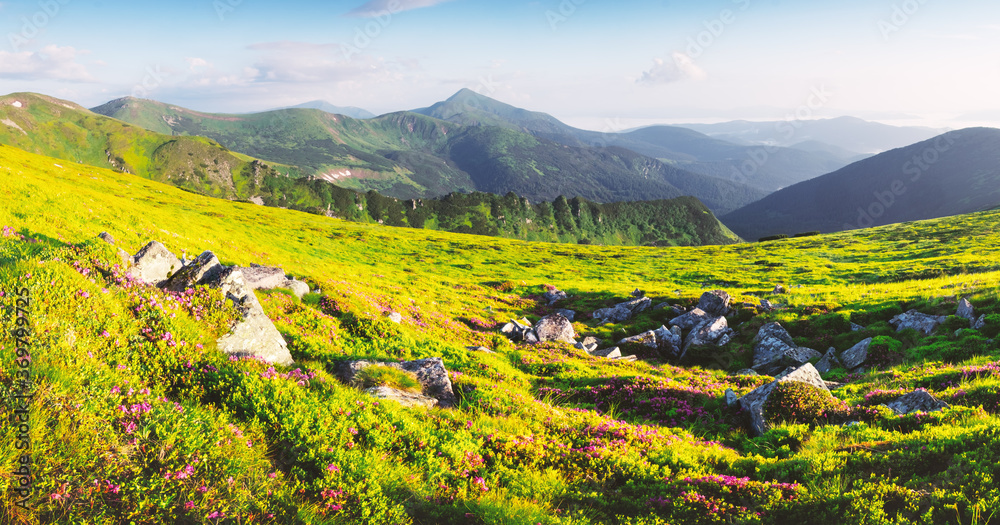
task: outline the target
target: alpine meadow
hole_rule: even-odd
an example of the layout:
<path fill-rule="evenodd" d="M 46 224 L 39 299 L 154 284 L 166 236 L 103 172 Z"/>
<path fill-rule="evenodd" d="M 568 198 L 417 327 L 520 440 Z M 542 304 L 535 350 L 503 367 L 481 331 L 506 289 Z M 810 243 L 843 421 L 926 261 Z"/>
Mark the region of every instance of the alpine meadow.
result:
<path fill-rule="evenodd" d="M 281 5 L 229 0 L 163 3 L 0 2 L 7 37 L 0 53 L 0 524 L 541 525 L 1000 525 L 1000 110 L 996 109 L 1000 7 L 983 0 L 813 3 L 722 0 L 702 3 L 442 0 L 292 0 Z"/>

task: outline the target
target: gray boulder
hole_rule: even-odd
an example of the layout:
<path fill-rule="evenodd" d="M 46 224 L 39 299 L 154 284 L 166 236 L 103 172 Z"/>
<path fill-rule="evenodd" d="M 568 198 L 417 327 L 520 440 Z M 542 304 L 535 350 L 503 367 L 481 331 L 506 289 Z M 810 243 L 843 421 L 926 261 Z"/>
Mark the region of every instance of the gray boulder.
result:
<path fill-rule="evenodd" d="M 866 362 L 868 354 L 868 350 L 874 338 L 867 338 L 841 354 L 841 361 L 847 370 L 855 370 L 859 368 Z"/>
<path fill-rule="evenodd" d="M 629 344 L 636 344 L 652 348 L 658 348 L 658 339 L 654 331 L 648 331 L 637 335 L 625 338 L 618 341 L 618 345 Z"/>
<path fill-rule="evenodd" d="M 532 326 L 530 322 L 525 319 L 519 320 L 521 321 L 514 320 L 504 325 L 501 329 L 501 333 L 514 341 L 523 341 L 528 333 L 531 332 Z M 535 336 L 535 342 L 537 342 L 537 336 Z"/>
<path fill-rule="evenodd" d="M 832 370 L 841 366 L 840 360 L 837 357 L 835 348 L 830 348 L 819 362 L 814 366 L 820 374 L 827 374 Z"/>
<path fill-rule="evenodd" d="M 976 330 L 982 330 L 986 325 L 986 317 L 984 313 L 978 317 L 971 327 Z"/>
<path fill-rule="evenodd" d="M 136 253 L 133 259 L 134 263 L 129 272 L 130 276 L 143 283 L 157 286 L 167 281 L 170 276 L 181 268 L 181 261 L 163 245 L 156 241 L 151 241 Z"/>
<path fill-rule="evenodd" d="M 905 415 L 914 412 L 930 412 L 939 411 L 950 406 L 947 403 L 934 397 L 925 390 L 921 388 L 916 390 L 901 397 L 894 401 L 884 404 L 899 415 Z"/>
<path fill-rule="evenodd" d="M 785 294 L 787 291 L 785 287 L 781 285 L 776 285 L 772 291 L 772 294 L 777 295 L 781 294 Z"/>
<path fill-rule="evenodd" d="M 865 327 L 852 322 L 850 324 L 851 331 L 856 332 L 860 331 L 864 331 L 866 329 Z"/>
<path fill-rule="evenodd" d="M 279 288 L 285 288 L 291 290 L 297 297 L 301 299 L 305 295 L 309 293 L 310 291 L 309 285 L 304 282 L 293 279 L 285 280 Z"/>
<path fill-rule="evenodd" d="M 220 277 L 225 269 L 212 251 L 205 251 L 176 272 L 165 282 L 164 289 L 175 292 L 180 292 L 199 285 L 205 285 L 218 286 Z"/>
<path fill-rule="evenodd" d="M 970 321 L 970 327 L 976 320 L 975 311 L 973 306 L 970 301 L 966 298 L 962 298 L 959 302 L 956 314 L 958 317 L 962 317 Z"/>
<path fill-rule="evenodd" d="M 638 360 L 637 356 L 633 355 L 622 355 L 624 356 L 613 357 L 609 359 L 616 361 L 629 362 L 634 362 Z"/>
<path fill-rule="evenodd" d="M 536 344 L 540 342 L 540 340 L 535 330 L 529 330 L 524 332 L 522 338 L 523 342 L 530 344 Z"/>
<path fill-rule="evenodd" d="M 595 350 L 590 354 L 597 357 L 603 357 L 611 359 L 623 356 L 622 355 L 620 349 L 621 348 L 615 347 L 612 348 Z"/>
<path fill-rule="evenodd" d="M 588 336 L 583 339 L 582 344 L 587 346 L 592 345 L 599 345 L 601 341 L 595 337 L 592 336 Z"/>
<path fill-rule="evenodd" d="M 687 336 L 684 341 L 682 359 L 690 348 L 704 346 L 723 346 L 729 342 L 735 334 L 732 329 L 728 328 L 728 323 L 725 317 L 720 316 L 711 320 L 706 321 L 692 330 Z"/>
<path fill-rule="evenodd" d="M 794 341 L 784 328 L 778 322 L 772 322 L 761 327 L 754 339 L 754 354 L 752 368 L 765 373 L 772 373 L 775 367 L 782 368 L 780 364 L 783 355 L 787 352 L 796 348 Z"/>
<path fill-rule="evenodd" d="M 248 268 L 240 268 L 248 285 L 255 290 L 260 289 L 266 289 L 283 288 L 287 279 L 284 270 L 280 268 L 252 265 Z"/>
<path fill-rule="evenodd" d="M 557 309 L 556 312 L 557 314 L 561 315 L 570 321 L 574 321 L 575 319 L 576 312 L 572 310 L 566 309 Z"/>
<path fill-rule="evenodd" d="M 771 302 L 766 299 L 761 299 L 760 302 L 760 308 L 765 312 L 769 312 L 774 311 L 775 307 Z"/>
<path fill-rule="evenodd" d="M 693 310 L 668 321 L 668 325 L 676 326 L 683 330 L 691 330 L 705 322 L 713 319 L 713 317 L 700 308 L 694 308 Z"/>
<path fill-rule="evenodd" d="M 660 329 L 654 331 L 657 341 L 659 351 L 662 356 L 670 358 L 675 358 L 681 355 L 683 347 L 683 342 L 682 331 L 680 327 L 676 326 L 668 328 L 662 325 Z"/>
<path fill-rule="evenodd" d="M 553 305 L 557 302 L 565 299 L 569 296 L 564 292 L 557 289 L 552 289 L 554 290 L 547 291 L 543 296 L 549 306 Z"/>
<path fill-rule="evenodd" d="M 379 363 L 361 360 L 341 363 L 338 368 L 338 376 L 345 384 L 353 384 L 355 377 L 359 371 L 369 366 L 376 364 L 399 369 L 414 374 L 421 385 L 422 393 L 435 399 L 440 407 L 450 407 L 455 405 L 457 401 L 448 373 L 440 356 L 418 360 L 402 362 L 385 362 Z"/>
<path fill-rule="evenodd" d="M 113 246 L 117 244 L 114 238 L 107 232 L 103 232 L 98 235 L 98 237 L 107 243 Z"/>
<path fill-rule="evenodd" d="M 749 427 L 753 435 L 758 436 L 763 434 L 769 429 L 763 413 L 768 398 L 777 384 L 792 381 L 808 384 L 832 396 L 819 373 L 813 365 L 807 363 L 799 367 L 788 370 L 771 383 L 761 386 L 739 399 L 739 403 L 743 411 L 749 416 Z"/>
<path fill-rule="evenodd" d="M 558 341 L 571 344 L 575 344 L 576 333 L 569 319 L 557 313 L 546 316 L 539 320 L 533 328 L 540 342 Z"/>
<path fill-rule="evenodd" d="M 605 323 L 618 323 L 626 321 L 630 319 L 633 313 L 628 308 L 620 306 L 609 307 L 597 310 L 592 314 L 593 318 L 597 319 Z"/>
<path fill-rule="evenodd" d="M 293 361 L 287 348 L 287 344 L 264 312 L 252 289 L 246 285 L 240 270 L 230 268 L 223 272 L 219 280 L 219 287 L 224 297 L 233 303 L 240 312 L 240 318 L 231 329 L 229 333 L 218 340 L 218 349 L 231 355 L 260 357 L 269 362 L 285 365 L 291 365 Z"/>
<path fill-rule="evenodd" d="M 379 386 L 365 390 L 365 392 L 379 399 L 394 401 L 405 407 L 418 407 L 431 408 L 438 404 L 438 400 L 432 397 L 417 393 L 395 389 L 385 386 Z"/>
<path fill-rule="evenodd" d="M 921 313 L 916 310 L 910 310 L 892 318 L 889 323 L 895 327 L 898 332 L 906 329 L 914 329 L 923 333 L 928 336 L 939 326 L 946 321 L 946 316 L 932 316 Z"/>
<path fill-rule="evenodd" d="M 720 290 L 713 290 L 708 292 L 703 293 L 699 301 L 698 308 L 702 310 L 713 317 L 724 316 L 729 313 L 729 306 L 731 301 L 731 297 L 727 292 Z"/>
<path fill-rule="evenodd" d="M 800 366 L 814 359 L 819 359 L 824 355 L 813 349 L 805 347 L 798 347 L 785 352 L 782 357 L 782 364 L 785 366 Z"/>
<path fill-rule="evenodd" d="M 738 398 L 734 391 L 728 387 L 724 394 L 724 398 L 726 403 L 728 407 L 735 407 L 738 403 Z"/>

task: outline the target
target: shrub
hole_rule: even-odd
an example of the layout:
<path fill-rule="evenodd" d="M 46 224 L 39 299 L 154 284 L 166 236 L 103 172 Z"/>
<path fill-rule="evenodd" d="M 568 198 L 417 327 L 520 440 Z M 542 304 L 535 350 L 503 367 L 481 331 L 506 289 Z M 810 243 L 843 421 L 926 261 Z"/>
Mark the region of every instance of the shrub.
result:
<path fill-rule="evenodd" d="M 392 367 L 384 365 L 372 365 L 364 368 L 357 373 L 354 379 L 354 383 L 360 388 L 364 389 L 385 386 L 393 389 L 417 393 L 422 391 L 421 385 L 414 374 Z"/>
<path fill-rule="evenodd" d="M 778 234 L 780 235 L 776 235 L 764 237 L 760 238 L 758 242 L 765 242 L 785 239 L 789 238 L 789 235 L 785 234 Z"/>
<path fill-rule="evenodd" d="M 905 358 L 902 348 L 902 343 L 895 339 L 884 336 L 877 336 L 873 340 L 868 350 L 868 358 L 866 364 L 871 366 L 885 368 L 891 367 L 899 364 L 903 362 Z"/>
<path fill-rule="evenodd" d="M 816 236 L 821 234 L 821 232 L 819 231 L 810 231 L 808 232 L 803 232 L 795 234 L 794 237 L 798 238 Z"/>
<path fill-rule="evenodd" d="M 771 393 L 764 407 L 764 416 L 767 421 L 801 423 L 806 424 L 823 423 L 841 420 L 850 411 L 845 403 L 833 397 L 828 393 L 808 384 L 795 381 L 785 381 L 777 384 Z"/>

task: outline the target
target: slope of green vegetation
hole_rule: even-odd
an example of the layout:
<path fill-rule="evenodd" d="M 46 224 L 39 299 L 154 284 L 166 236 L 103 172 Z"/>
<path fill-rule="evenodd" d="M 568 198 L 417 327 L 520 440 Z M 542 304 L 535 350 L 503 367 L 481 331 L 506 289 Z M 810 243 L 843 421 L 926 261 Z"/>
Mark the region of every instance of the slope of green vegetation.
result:
<path fill-rule="evenodd" d="M 583 143 L 568 145 L 536 137 L 501 122 L 449 122 L 413 112 L 394 113 L 363 121 L 308 109 L 292 109 L 245 115 L 205 114 L 153 101 L 124 98 L 93 109 L 98 113 L 161 131 L 167 126 L 172 134 L 206 136 L 232 149 L 262 159 L 300 167 L 304 174 L 321 177 L 341 186 L 362 191 L 375 190 L 384 195 L 400 199 L 427 198 L 458 192 L 479 191 L 502 194 L 513 191 L 535 202 L 550 201 L 560 195 L 603 202 L 668 199 L 691 194 L 717 212 L 728 212 L 763 197 L 768 192 L 733 181 L 689 172 L 620 148 L 591 147 Z"/>
<path fill-rule="evenodd" d="M 996 212 L 769 243 L 690 248 L 652 248 L 552 245 L 345 222 L 321 216 L 211 199 L 138 177 L 0 147 L 0 412 L 8 422 L 16 416 L 13 393 L 26 386 L 17 375 L 17 318 L 26 319 L 31 362 L 30 429 L 33 490 L 22 509 L 13 490 L 21 456 L 17 425 L 0 426 L 0 462 L 4 523 L 471 523 L 619 524 L 710 523 L 995 523 L 1000 497 L 999 397 L 1000 335 L 1000 246 Z M 555 285 L 571 296 L 556 306 L 579 310 L 576 332 L 610 341 L 661 325 L 670 310 L 650 309 L 627 323 L 602 325 L 585 314 L 621 300 L 636 286 L 656 301 L 692 306 L 706 287 L 727 289 L 739 303 L 763 297 L 779 282 L 789 289 L 772 313 L 738 305 L 733 342 L 692 362 L 673 363 L 648 354 L 635 363 L 599 359 L 562 344 L 516 345 L 497 334 L 499 324 L 522 315 L 534 320 L 551 311 L 540 294 Z M 214 343 L 234 314 L 207 288 L 183 296 L 132 284 L 122 277 L 114 249 L 94 236 L 108 230 L 130 253 L 155 238 L 176 253 L 213 250 L 225 264 L 275 264 L 322 291 L 299 300 L 281 292 L 257 293 L 265 310 L 287 341 L 296 365 L 285 367 L 219 355 Z M 864 374 L 835 373 L 844 383 L 826 414 L 796 412 L 797 391 L 783 389 L 783 415 L 764 436 L 752 438 L 721 397 L 728 387 L 743 395 L 771 378 L 731 374 L 749 364 L 751 342 L 761 324 L 781 321 L 800 345 L 846 347 L 874 335 L 885 363 Z M 455 408 L 426 410 L 378 400 L 337 380 L 333 371 L 347 358 L 387 361 L 442 356 L 460 401 Z M 988 321 L 983 331 L 961 330 L 953 318 L 934 335 L 893 331 L 885 321 L 908 308 L 950 316 L 958 295 L 969 295 Z M 874 406 L 919 386 L 953 405 L 940 413 L 895 416 Z M 399 326 L 384 319 L 389 310 L 403 315 Z M 849 322 L 864 324 L 867 330 L 851 333 Z"/>

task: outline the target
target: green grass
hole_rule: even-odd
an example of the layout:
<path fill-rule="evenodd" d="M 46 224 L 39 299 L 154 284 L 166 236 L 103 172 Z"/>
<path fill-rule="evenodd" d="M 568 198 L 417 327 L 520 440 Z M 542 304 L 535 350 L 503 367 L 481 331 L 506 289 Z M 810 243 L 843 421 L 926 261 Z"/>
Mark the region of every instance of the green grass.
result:
<path fill-rule="evenodd" d="M 699 249 L 553 245 L 352 223 L 314 215 L 212 199 L 132 175 L 47 158 L 2 145 L 0 152 L 0 358 L 0 417 L 13 418 L 15 296 L 22 287 L 30 290 L 34 398 L 31 411 L 35 490 L 27 512 L 17 510 L 10 489 L 19 455 L 13 426 L 0 427 L 2 522 L 19 523 L 714 523 L 989 523 L 1000 500 L 1000 364 L 996 334 L 943 330 L 929 336 L 891 330 L 886 321 L 911 307 L 931 314 L 954 315 L 957 297 L 969 295 L 980 314 L 1000 316 L 1000 245 L 994 212 L 840 234 Z M 733 343 L 692 363 L 607 361 L 557 343 L 525 347 L 497 334 L 501 323 L 525 316 L 534 321 L 553 310 L 540 300 L 547 284 L 571 295 L 561 306 L 579 310 L 575 331 L 610 341 L 664 324 L 667 310 L 648 310 L 629 323 L 600 326 L 586 314 L 642 288 L 654 301 L 693 305 L 705 289 L 724 288 L 740 303 L 767 298 L 783 307 L 767 315 L 739 305 Z M 223 357 L 213 344 L 235 314 L 208 289 L 189 298 L 122 284 L 115 249 L 95 238 L 106 230 L 130 253 L 155 238 L 177 253 L 213 250 L 224 264 L 274 264 L 323 291 L 300 300 L 281 292 L 257 296 L 297 362 L 291 368 Z M 865 337 L 878 336 L 887 365 L 848 380 L 834 395 L 858 415 L 859 425 L 779 421 L 762 437 L 750 437 L 721 398 L 728 387 L 743 395 L 769 378 L 729 375 L 746 365 L 757 328 L 779 320 L 802 345 L 843 350 Z M 459 407 L 421 411 L 383 403 L 335 379 L 340 362 L 357 358 L 384 362 L 442 356 L 454 385 Z M 874 406 L 920 386 L 953 406 L 932 415 L 896 417 Z M 864 332 L 845 332 L 848 320 L 867 326 Z M 403 315 L 399 326 L 384 318 L 390 310 Z M 780 282 L 789 294 L 769 294 Z M 467 350 L 466 346 L 485 346 L 494 353 Z"/>
<path fill-rule="evenodd" d="M 411 373 L 391 367 L 383 365 L 372 365 L 364 368 L 357 373 L 355 377 L 355 382 L 361 389 L 366 389 L 383 386 L 398 390 L 419 393 L 421 392 L 421 386 L 415 375 Z"/>

